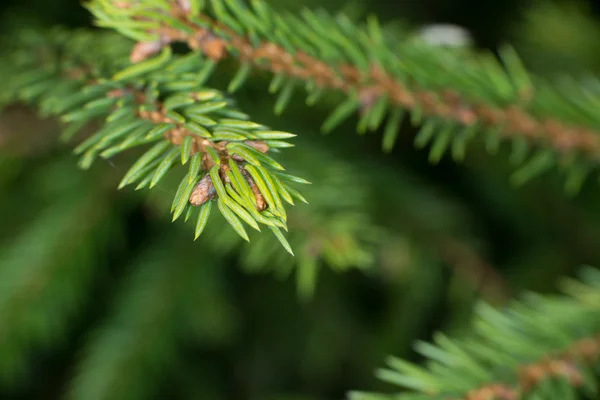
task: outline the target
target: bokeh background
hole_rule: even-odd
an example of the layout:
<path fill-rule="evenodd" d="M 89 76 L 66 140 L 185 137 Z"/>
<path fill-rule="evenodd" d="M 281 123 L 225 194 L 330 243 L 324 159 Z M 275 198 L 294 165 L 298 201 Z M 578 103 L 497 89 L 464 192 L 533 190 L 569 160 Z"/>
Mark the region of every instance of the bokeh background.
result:
<path fill-rule="evenodd" d="M 462 164 L 445 157 L 437 166 L 429 164 L 427 151 L 413 148 L 414 129 L 406 123 L 392 153 L 381 151 L 381 131 L 366 135 L 355 134 L 355 118 L 327 137 L 319 133 L 320 125 L 338 99 L 333 94 L 318 106 L 309 109 L 299 95 L 281 118 L 272 114 L 274 99 L 266 93 L 267 77 L 256 75 L 237 96 L 242 109 L 271 127 L 298 133 L 297 146 L 281 156 L 290 171 L 315 183 L 305 191 L 310 203 L 290 210 L 290 233 L 297 256 L 293 261 L 271 239 L 254 236 L 251 244 L 242 244 L 222 221 L 212 219 L 204 235 L 194 243 L 191 224 L 170 223 L 168 207 L 178 179 L 169 180 L 153 191 L 115 190 L 134 155 L 96 164 L 90 171 L 79 171 L 70 144 L 59 143 L 57 121 L 38 119 L 34 111 L 15 104 L 0 114 L 0 399 L 160 399 L 305 400 L 342 399 L 348 390 L 392 390 L 375 379 L 373 373 L 388 353 L 419 361 L 411 347 L 415 340 L 428 340 L 437 329 L 458 335 L 467 330 L 473 303 L 482 299 L 500 306 L 526 290 L 553 292 L 558 276 L 575 275 L 581 264 L 600 265 L 600 188 L 595 177 L 589 179 L 576 197 L 565 194 L 561 175 L 552 171 L 517 189 L 509 184 L 513 167 L 508 146 L 494 155 L 473 144 Z M 398 32 L 398 41 L 411 40 L 423 26 L 443 23 L 458 24 L 471 32 L 474 47 L 492 50 L 504 42 L 513 43 L 533 72 L 549 77 L 598 75 L 600 67 L 600 4 L 592 1 L 442 0 L 271 0 L 274 7 L 292 11 L 307 7 L 323 7 L 333 12 L 341 10 L 355 20 L 373 12 Z M 90 26 L 90 17 L 76 0 L 4 0 L 0 6 L 0 35 L 26 28 Z M 223 88 L 235 68 L 226 64 L 211 84 Z"/>

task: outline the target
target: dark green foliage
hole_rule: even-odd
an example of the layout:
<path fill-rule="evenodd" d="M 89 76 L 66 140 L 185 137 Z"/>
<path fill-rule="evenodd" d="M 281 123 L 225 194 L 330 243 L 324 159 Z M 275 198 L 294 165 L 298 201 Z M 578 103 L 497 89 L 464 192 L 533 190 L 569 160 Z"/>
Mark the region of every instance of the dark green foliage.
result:
<path fill-rule="evenodd" d="M 110 318 L 90 336 L 89 346 L 82 352 L 77 375 L 71 385 L 67 398 L 78 399 L 119 399 L 146 398 L 158 388 L 164 379 L 164 373 L 175 366 L 182 350 L 179 346 L 180 341 L 191 338 L 206 342 L 217 342 L 231 333 L 234 328 L 230 321 L 233 311 L 222 293 L 220 277 L 210 259 L 202 260 L 200 269 L 196 263 L 182 262 L 191 244 L 182 237 L 170 237 L 156 242 L 149 254 L 144 254 L 134 263 L 115 303 L 116 307 Z M 194 304 L 209 302 L 211 310 L 200 314 Z M 165 246 L 172 250 L 168 253 L 162 252 Z"/>
<path fill-rule="evenodd" d="M 0 249 L 1 269 L 0 312 L 2 319 L 0 354 L 0 381 L 6 385 L 27 372 L 26 357 L 33 349 L 46 348 L 64 341 L 65 332 L 69 322 L 76 315 L 81 304 L 87 301 L 89 292 L 93 285 L 95 267 L 104 250 L 110 235 L 118 236 L 113 217 L 107 211 L 108 198 L 102 190 L 102 182 L 85 179 L 80 175 L 70 176 L 61 175 L 64 168 L 71 168 L 70 162 L 61 160 L 38 174 L 36 178 L 42 181 L 55 179 L 60 176 L 65 180 L 59 193 L 53 193 L 54 201 L 39 210 L 33 222 L 13 238 L 4 238 L 5 244 Z M 43 203 L 43 196 L 38 194 L 34 197 L 38 205 Z"/>
<path fill-rule="evenodd" d="M 597 78 L 539 76 L 510 46 L 498 46 L 498 57 L 474 49 L 436 47 L 415 38 L 414 33 L 361 14 L 361 6 L 331 13 L 306 0 L 307 8 L 293 13 L 261 0 L 92 0 L 85 3 L 97 26 L 109 29 L 19 29 L 2 38 L 0 94 L 0 230 L 0 398 L 141 399 L 318 399 L 348 397 L 354 400 L 421 399 L 489 400 L 490 391 L 499 399 L 598 398 L 600 291 L 597 269 L 584 268 L 579 279 L 563 279 L 564 296 L 552 295 L 554 281 L 584 263 L 598 264 L 598 187 L 567 201 L 554 180 L 532 179 L 558 166 L 567 173 L 566 192 L 577 195 L 596 166 L 600 127 Z M 57 136 L 73 148 L 82 171 L 56 147 Z M 371 372 L 388 353 L 393 355 L 374 378 Z M 508 304 L 509 297 L 525 289 L 530 293 Z M 45 121 L 23 113 L 23 104 Z M 529 184 L 516 191 L 507 184 Z M 265 279 L 251 274 L 270 272 Z M 319 128 L 330 136 L 315 135 Z"/>

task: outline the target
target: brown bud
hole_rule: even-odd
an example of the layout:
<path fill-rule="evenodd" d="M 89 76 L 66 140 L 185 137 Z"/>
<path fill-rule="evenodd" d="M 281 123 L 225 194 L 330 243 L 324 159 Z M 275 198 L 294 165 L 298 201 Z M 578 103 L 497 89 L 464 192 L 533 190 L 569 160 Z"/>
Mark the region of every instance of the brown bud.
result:
<path fill-rule="evenodd" d="M 130 62 L 135 63 L 140 62 L 156 54 L 161 50 L 162 46 L 162 41 L 154 41 L 152 42 L 138 42 L 134 47 L 130 55 Z"/>
<path fill-rule="evenodd" d="M 227 174 L 228 171 L 231 170 L 230 166 L 226 164 L 221 164 L 220 168 L 219 169 L 219 173 L 222 180 L 225 184 L 229 184 L 232 182 Z"/>
<path fill-rule="evenodd" d="M 264 197 L 257 186 L 252 177 L 243 167 L 241 170 L 242 174 L 248 183 L 254 195 L 257 209 L 260 212 L 264 211 L 267 207 L 266 201 Z"/>
<path fill-rule="evenodd" d="M 216 196 L 216 190 L 211 179 L 209 174 L 206 174 L 198 183 L 193 190 L 190 196 L 189 201 L 191 205 L 196 206 L 200 206 L 206 202 L 215 198 Z"/>
<path fill-rule="evenodd" d="M 255 185 L 251 187 L 255 198 L 257 210 L 260 212 L 264 211 L 267 207 L 267 204 L 264 197 L 259 190 L 256 185 Z"/>
<path fill-rule="evenodd" d="M 259 141 L 254 141 L 248 140 L 244 142 L 244 143 L 250 146 L 263 153 L 267 153 L 269 151 L 269 147 L 265 142 Z"/>

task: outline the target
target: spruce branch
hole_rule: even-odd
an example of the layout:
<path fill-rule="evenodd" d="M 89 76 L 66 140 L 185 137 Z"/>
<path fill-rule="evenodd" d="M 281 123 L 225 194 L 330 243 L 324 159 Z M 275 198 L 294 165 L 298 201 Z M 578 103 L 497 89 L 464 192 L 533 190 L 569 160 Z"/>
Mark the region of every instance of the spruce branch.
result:
<path fill-rule="evenodd" d="M 155 187 L 180 160 L 182 165 L 189 164 L 188 173 L 181 181 L 171 207 L 174 221 L 184 215 L 186 220 L 199 208 L 196 226 L 196 238 L 203 232 L 212 208 L 211 201 L 216 201 L 220 212 L 242 238 L 250 240 L 242 222 L 260 232 L 259 223 L 268 226 L 286 249 L 293 254 L 291 249 L 280 229 L 287 230 L 287 215 L 283 201 L 293 205 L 292 196 L 303 198 L 291 185 L 309 181 L 284 173 L 285 169 L 270 155 L 293 145 L 287 142 L 294 134 L 274 130 L 250 120 L 249 116 L 237 109 L 234 102 L 219 91 L 204 86 L 212 65 L 194 54 L 181 56 L 173 55 L 169 48 L 163 49 L 157 56 L 134 65 L 127 58 L 132 43 L 121 36 L 82 32 L 74 33 L 72 38 L 65 37 L 63 30 L 46 35 L 31 34 L 23 39 L 10 55 L 14 63 L 11 67 L 15 81 L 6 82 L 8 95 L 5 104 L 20 100 L 37 106 L 43 115 L 59 116 L 67 125 L 63 137 L 68 140 L 90 122 L 101 121 L 100 129 L 77 146 L 74 153 L 81 155 L 79 166 L 88 169 L 97 158 L 109 159 L 131 148 L 151 145 L 122 178 L 119 188 L 137 183 L 136 190 Z M 98 49 L 91 56 L 86 47 Z"/>
<path fill-rule="evenodd" d="M 333 17 L 324 12 L 303 11 L 300 16 L 276 12 L 261 0 L 253 0 L 250 7 L 238 0 L 182 1 L 134 0 L 128 1 L 92 0 L 87 6 L 97 19 L 97 25 L 111 28 L 138 41 L 131 54 L 131 61 L 142 60 L 174 42 L 182 42 L 216 62 L 231 56 L 239 61 L 241 67 L 229 86 L 233 93 L 248 77 L 252 67 L 273 73 L 271 92 L 279 92 L 275 112 L 282 112 L 297 86 L 305 84 L 308 94 L 307 102 L 313 104 L 327 88 L 345 93 L 348 99 L 341 103 L 324 123 L 323 129 L 328 132 L 356 112 L 360 113 L 359 132 L 378 129 L 387 120 L 384 130 L 384 148 L 392 149 L 406 109 L 412 113 L 411 122 L 422 127 L 414 142 L 420 147 L 431 144 L 430 160 L 436 163 L 450 147 L 455 160 L 462 160 L 469 142 L 482 132 L 488 148 L 493 152 L 503 138 L 511 141 L 516 159 L 523 165 L 533 146 L 539 149 L 515 174 L 513 181 L 519 184 L 557 164 L 568 171 L 567 189 L 575 192 L 589 171 L 595 167 L 600 153 L 600 121 L 596 112 L 598 93 L 584 84 L 570 80 L 549 82 L 531 75 L 510 47 L 501 48 L 501 60 L 484 55 L 438 48 L 412 42 L 397 46 L 397 38 L 388 38 L 374 17 L 364 26 L 357 26 L 343 15 Z"/>
<path fill-rule="evenodd" d="M 435 345 L 419 341 L 414 348 L 428 360 L 423 367 L 395 358 L 388 359 L 388 367 L 378 371 L 378 378 L 408 389 L 406 393 L 394 395 L 354 392 L 349 395 L 352 400 L 416 399 L 473 400 L 496 399 L 509 400 L 543 398 L 548 399 L 575 398 L 578 394 L 595 399 L 599 394 L 597 383 L 600 358 L 600 271 L 587 266 L 581 273 L 582 281 L 566 280 L 562 283 L 565 295 L 559 296 L 527 295 L 523 300 L 515 301 L 506 310 L 497 310 L 484 303 L 478 305 L 476 318 L 473 324 L 474 330 L 463 339 L 452 339 L 440 333 L 434 337 Z"/>

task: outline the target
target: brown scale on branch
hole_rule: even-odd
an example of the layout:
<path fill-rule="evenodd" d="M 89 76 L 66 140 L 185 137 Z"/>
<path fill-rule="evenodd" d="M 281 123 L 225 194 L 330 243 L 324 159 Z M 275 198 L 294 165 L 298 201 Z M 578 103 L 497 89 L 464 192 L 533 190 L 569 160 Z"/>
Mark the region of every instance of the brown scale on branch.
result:
<path fill-rule="evenodd" d="M 462 400 L 520 400 L 523 394 L 530 392 L 546 379 L 561 378 L 566 380 L 572 387 L 580 387 L 584 384 L 583 377 L 578 365 L 591 365 L 600 361 L 600 335 L 595 337 L 587 338 L 578 341 L 561 353 L 554 357 L 548 357 L 539 361 L 519 368 L 517 372 L 518 376 L 518 387 L 512 387 L 505 384 L 493 383 L 469 392 Z"/>
<path fill-rule="evenodd" d="M 506 137 L 524 137 L 532 141 L 546 143 L 554 148 L 557 152 L 564 153 L 576 150 L 594 158 L 600 158 L 600 135 L 593 129 L 564 123 L 553 118 L 537 118 L 515 105 L 504 108 L 495 107 L 485 104 L 474 104 L 461 97 L 459 93 L 448 90 L 442 93 L 416 88 L 410 88 L 377 66 L 372 66 L 371 70 L 365 74 L 353 65 L 343 65 L 331 66 L 320 60 L 301 51 L 293 55 L 277 44 L 270 42 L 264 42 L 255 47 L 248 40 L 223 24 L 202 14 L 198 18 L 217 29 L 214 31 L 198 26 L 189 20 L 189 2 L 185 0 L 172 1 L 171 15 L 194 30 L 194 34 L 189 34 L 170 27 L 159 28 L 160 44 L 165 45 L 175 41 L 184 41 L 193 49 L 198 49 L 214 61 L 220 61 L 231 54 L 227 49 L 234 49 L 239 55 L 240 61 L 252 63 L 256 67 L 276 74 L 281 73 L 304 80 L 312 79 L 321 87 L 335 89 L 347 92 L 357 92 L 364 101 L 362 108 L 364 113 L 374 102 L 373 93 L 386 96 L 394 103 L 407 109 L 422 108 L 425 115 L 435 116 L 454 121 L 464 126 L 470 126 L 478 123 L 485 127 L 502 127 L 500 134 Z M 139 59 L 140 54 L 148 56 L 155 45 L 146 44 L 137 48 L 131 58 Z M 221 38 L 216 31 L 225 32 L 228 38 Z"/>
<path fill-rule="evenodd" d="M 202 169 L 207 172 L 216 164 L 207 153 L 207 148 L 211 147 L 217 152 L 220 158 L 220 176 L 224 184 L 230 184 L 226 171 L 229 169 L 228 160 L 233 159 L 238 165 L 254 195 L 257 210 L 261 212 L 268 208 L 264 197 L 248 172 L 244 169 L 245 160 L 237 154 L 230 155 L 226 148 L 228 141 L 213 142 L 197 135 L 187 129 L 184 124 L 179 123 L 168 117 L 161 103 L 156 103 L 154 111 L 138 111 L 139 117 L 149 120 L 156 124 L 171 123 L 176 127 L 167 131 L 163 135 L 165 139 L 178 146 L 182 144 L 187 136 L 194 138 L 190 152 L 192 156 L 197 153 L 203 154 L 202 161 Z M 207 201 L 214 199 L 217 195 L 209 174 L 206 174 L 198 183 L 190 196 L 189 203 L 195 206 L 200 206 Z M 120 98 L 130 93 L 134 95 L 137 103 L 142 104 L 146 103 L 145 93 L 138 91 L 118 89 L 109 92 L 108 97 Z M 245 140 L 244 143 L 265 154 L 270 150 L 268 144 L 262 141 Z"/>
<path fill-rule="evenodd" d="M 206 174 L 198 183 L 195 187 L 190 196 L 189 201 L 191 205 L 196 206 L 200 206 L 209 201 L 213 199 L 217 196 L 216 190 L 209 174 Z"/>
<path fill-rule="evenodd" d="M 254 195 L 255 201 L 258 211 L 264 211 L 267 207 L 266 201 L 264 197 L 258 188 L 251 175 L 245 169 L 241 169 L 242 174 L 248 183 Z"/>

